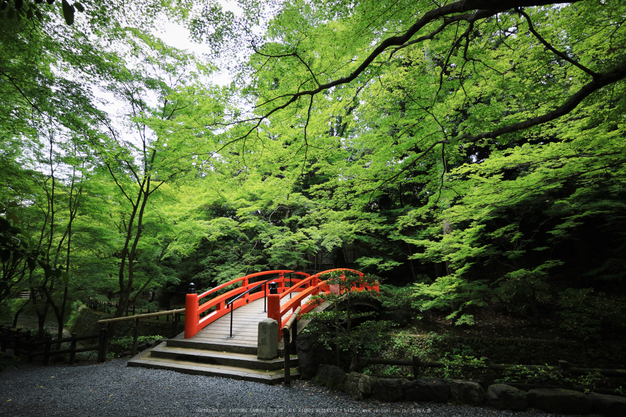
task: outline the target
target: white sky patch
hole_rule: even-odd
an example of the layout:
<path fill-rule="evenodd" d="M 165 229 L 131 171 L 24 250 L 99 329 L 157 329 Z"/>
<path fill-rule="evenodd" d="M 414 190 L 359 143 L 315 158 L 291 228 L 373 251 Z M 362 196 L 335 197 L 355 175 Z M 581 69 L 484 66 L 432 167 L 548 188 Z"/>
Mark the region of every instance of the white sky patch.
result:
<path fill-rule="evenodd" d="M 164 20 L 158 25 L 161 30 L 153 34 L 159 37 L 170 46 L 193 53 L 198 56 L 208 57 L 211 52 L 209 45 L 202 43 L 197 43 L 191 39 L 190 31 L 180 24 L 170 21 Z M 232 76 L 225 70 L 218 70 L 210 80 L 217 85 L 224 86 L 230 84 L 232 80 Z M 224 10 L 233 12 L 236 16 L 244 13 L 236 2 L 231 0 L 218 0 Z M 219 68 L 224 67 L 218 62 L 213 63 Z"/>
<path fill-rule="evenodd" d="M 193 54 L 197 56 L 201 56 L 208 57 L 211 52 L 209 45 L 202 43 L 198 43 L 191 40 L 190 31 L 182 25 L 170 21 L 162 22 L 161 31 L 155 32 L 154 35 L 162 39 L 167 45 Z M 211 77 L 210 81 L 218 85 L 223 86 L 230 84 L 232 77 L 226 71 L 222 70 L 217 72 Z M 219 63 L 216 63 L 216 64 L 219 69 Z"/>

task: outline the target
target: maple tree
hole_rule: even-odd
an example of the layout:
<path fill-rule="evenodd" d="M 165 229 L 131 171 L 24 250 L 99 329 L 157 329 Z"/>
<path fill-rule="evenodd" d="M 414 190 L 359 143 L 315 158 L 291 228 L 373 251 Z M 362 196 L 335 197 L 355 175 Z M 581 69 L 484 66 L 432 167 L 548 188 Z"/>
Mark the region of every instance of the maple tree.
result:
<path fill-rule="evenodd" d="M 245 0 L 235 13 L 213 1 L 200 4 L 145 2 L 149 23 L 140 28 L 140 14 L 103 2 L 90 3 L 70 27 L 45 14 L 34 31 L 23 20 L 11 19 L 2 33 L 2 54 L 16 58 L 0 63 L 0 91 L 10 99 L 0 105 L 0 129 L 3 147 L 1 179 L 11 187 L 2 193 L 2 202 L 19 201 L 32 232 L 49 231 L 47 246 L 53 249 L 67 232 L 61 265 L 97 283 L 97 293 L 116 292 L 122 309 L 147 288 L 181 285 L 189 280 L 205 287 L 262 269 L 354 266 L 386 277 L 394 284 L 412 284 L 416 309 L 440 309 L 459 324 L 471 324 L 477 307 L 494 304 L 540 323 L 548 306 L 561 314 L 567 326 L 583 322 L 579 314 L 611 322 L 604 312 L 607 299 L 624 295 L 623 229 L 624 171 L 625 46 L 624 5 L 616 0 L 544 1 L 305 1 L 255 2 Z M 202 62 L 156 38 L 149 30 L 160 12 L 178 19 L 197 39 L 210 45 L 212 63 Z M 51 188 L 33 188 L 35 176 L 42 184 L 59 185 L 56 218 L 75 219 L 58 227 L 30 211 L 29 201 L 44 202 Z M 94 81 L 127 105 L 126 128 L 117 127 L 88 88 Z M 76 168 L 76 176 L 51 176 L 34 156 L 48 137 L 50 150 L 65 149 L 46 160 L 67 173 Z M 216 63 L 228 65 L 233 82 L 217 88 L 206 81 Z M 80 206 L 74 206 L 71 177 L 81 183 Z M 43 135 L 49 120 L 62 136 Z"/>

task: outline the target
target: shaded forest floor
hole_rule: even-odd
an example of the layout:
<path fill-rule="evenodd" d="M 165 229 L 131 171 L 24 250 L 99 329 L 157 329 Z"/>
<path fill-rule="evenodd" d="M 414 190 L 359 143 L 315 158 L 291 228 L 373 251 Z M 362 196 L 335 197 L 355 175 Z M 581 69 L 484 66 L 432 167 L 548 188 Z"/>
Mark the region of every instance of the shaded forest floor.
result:
<path fill-rule="evenodd" d="M 387 354 L 405 356 L 409 354 L 425 355 L 436 362 L 444 356 L 458 354 L 470 357 L 486 357 L 494 363 L 541 365 L 545 364 L 556 365 L 559 360 L 565 360 L 576 366 L 618 369 L 626 369 L 626 335 L 622 332 L 606 333 L 586 340 L 576 337 L 559 327 L 559 322 L 553 318 L 547 318 L 539 325 L 535 325 L 530 319 L 517 317 L 494 310 L 483 310 L 475 313 L 475 325 L 455 325 L 453 320 L 446 320 L 446 314 L 433 312 L 424 313 L 421 319 L 414 319 L 407 326 L 395 328 L 397 340 L 390 343 L 391 347 Z"/>
<path fill-rule="evenodd" d="M 558 328 L 558 324 L 552 319 L 545 320 L 539 325 L 533 324 L 531 320 L 526 318 L 520 318 L 490 310 L 484 310 L 475 314 L 475 325 L 455 325 L 453 320 L 447 320 L 444 315 L 430 312 L 424 315 L 422 319 L 413 321 L 410 327 L 414 328 L 416 332 L 432 332 L 443 335 L 465 337 L 506 338 L 538 339 L 545 340 L 577 340 L 569 336 L 562 330 Z"/>
<path fill-rule="evenodd" d="M 498 338 L 507 338 L 564 341 L 594 343 L 606 341 L 626 341 L 626 332 L 613 332 L 605 331 L 599 337 L 583 340 L 559 327 L 559 322 L 558 318 L 547 316 L 537 325 L 529 318 L 518 317 L 492 309 L 485 309 L 474 312 L 475 325 L 455 325 L 453 320 L 446 320 L 446 314 L 430 311 L 423 313 L 421 319 L 414 319 L 404 330 L 411 330 L 417 334 L 434 334 L 461 337 Z"/>

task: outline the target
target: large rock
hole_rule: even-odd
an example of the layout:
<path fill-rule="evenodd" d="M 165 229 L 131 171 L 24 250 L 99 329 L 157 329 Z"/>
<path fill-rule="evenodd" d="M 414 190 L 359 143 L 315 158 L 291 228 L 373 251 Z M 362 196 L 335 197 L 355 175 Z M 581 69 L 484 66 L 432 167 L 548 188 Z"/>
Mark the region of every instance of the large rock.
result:
<path fill-rule="evenodd" d="M 626 398 L 618 396 L 590 393 L 588 396 L 592 404 L 592 412 L 611 417 L 621 417 L 626 416 Z"/>
<path fill-rule="evenodd" d="M 441 379 L 433 378 L 431 379 L 418 379 L 406 382 L 404 386 L 404 399 L 409 401 L 447 402 L 450 396 L 450 386 L 448 382 Z"/>
<path fill-rule="evenodd" d="M 367 375 L 361 374 L 356 372 L 352 372 L 348 375 L 344 385 L 344 390 L 352 399 L 357 400 L 361 400 L 368 397 L 372 394 L 373 390 L 374 378 Z"/>
<path fill-rule="evenodd" d="M 539 388 L 530 390 L 527 395 L 528 403 L 529 407 L 540 409 L 551 413 L 566 414 L 586 414 L 590 413 L 592 408 L 591 401 L 586 395 L 580 392 L 566 389 L 553 389 Z"/>
<path fill-rule="evenodd" d="M 340 368 L 334 365 L 330 365 L 324 364 L 325 365 L 320 365 L 315 378 L 315 383 L 322 386 L 335 390 L 342 390 L 344 386 L 347 379 L 347 374 Z"/>
<path fill-rule="evenodd" d="M 476 406 L 484 404 L 484 390 L 480 384 L 476 382 L 460 380 L 450 380 L 450 394 L 452 401 L 461 404 L 467 404 Z"/>
<path fill-rule="evenodd" d="M 298 358 L 298 367 L 300 374 L 300 378 L 308 380 L 315 378 L 318 369 L 321 364 L 330 363 L 332 362 L 332 352 L 320 348 L 312 334 L 307 333 L 298 334 L 296 341 L 296 347 Z"/>
<path fill-rule="evenodd" d="M 380 378 L 374 381 L 373 388 L 373 395 L 374 399 L 381 401 L 389 402 L 402 401 L 403 399 L 403 385 L 405 381 L 404 379 L 396 378 Z"/>
<path fill-rule="evenodd" d="M 502 410 L 525 411 L 528 406 L 527 400 L 525 392 L 509 385 L 503 384 L 495 384 L 489 386 L 485 395 L 485 399 L 486 405 Z"/>

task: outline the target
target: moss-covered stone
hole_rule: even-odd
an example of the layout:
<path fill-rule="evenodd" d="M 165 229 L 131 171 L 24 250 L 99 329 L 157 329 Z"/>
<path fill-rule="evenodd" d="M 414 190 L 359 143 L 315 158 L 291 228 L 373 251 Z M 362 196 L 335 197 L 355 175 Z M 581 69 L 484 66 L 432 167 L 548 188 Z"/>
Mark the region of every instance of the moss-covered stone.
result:
<path fill-rule="evenodd" d="M 530 390 L 527 395 L 529 406 L 552 413 L 565 414 L 587 414 L 591 412 L 592 408 L 592 404 L 590 398 L 586 395 L 580 392 L 566 389 L 550 389 L 541 388 Z"/>
<path fill-rule="evenodd" d="M 362 374 L 355 372 L 351 372 L 348 376 L 344 385 L 344 390 L 352 399 L 357 400 L 361 400 L 370 396 L 371 396 L 375 379 L 367 375 Z"/>
<path fill-rule="evenodd" d="M 485 399 L 486 405 L 502 410 L 525 411 L 528 406 L 527 400 L 525 392 L 514 387 L 504 384 L 495 384 L 489 386 L 485 395 Z"/>
<path fill-rule="evenodd" d="M 404 396 L 405 400 L 410 401 L 447 402 L 450 396 L 450 387 L 449 382 L 443 379 L 433 378 L 425 378 L 408 381 L 404 386 Z"/>
<path fill-rule="evenodd" d="M 450 396 L 452 401 L 461 404 L 468 404 L 476 406 L 482 405 L 484 402 L 484 391 L 482 387 L 479 383 L 470 381 L 460 380 L 450 380 Z"/>
<path fill-rule="evenodd" d="M 320 365 L 315 378 L 315 383 L 322 386 L 335 390 L 344 390 L 344 385 L 347 379 L 347 374 L 340 368 L 336 366 L 332 365 L 325 365 Z"/>
<path fill-rule="evenodd" d="M 392 402 L 401 401 L 404 399 L 403 386 L 405 380 L 400 378 L 380 378 L 375 380 L 373 386 L 373 398 L 381 401 Z"/>

